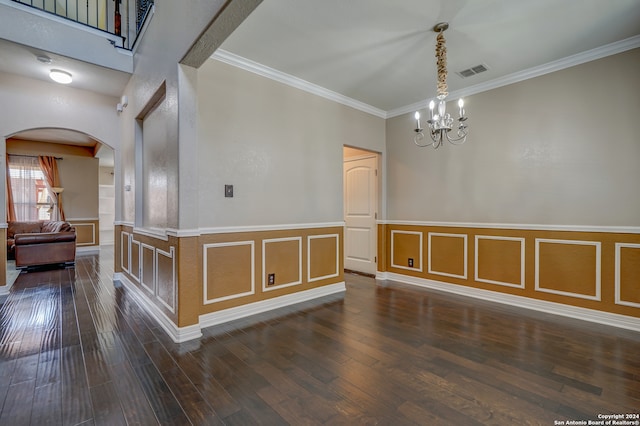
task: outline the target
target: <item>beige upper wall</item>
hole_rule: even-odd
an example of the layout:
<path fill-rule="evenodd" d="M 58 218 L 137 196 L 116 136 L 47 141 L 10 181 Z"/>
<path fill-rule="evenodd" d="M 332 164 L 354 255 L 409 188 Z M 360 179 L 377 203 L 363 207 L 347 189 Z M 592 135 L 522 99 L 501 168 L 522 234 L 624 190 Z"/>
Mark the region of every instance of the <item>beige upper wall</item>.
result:
<path fill-rule="evenodd" d="M 638 194 L 640 147 L 636 123 L 640 114 L 640 80 L 637 75 L 640 65 L 640 48 L 630 51 L 469 97 L 466 102 L 470 131 L 466 144 L 459 147 L 448 145 L 436 150 L 416 147 L 413 142 L 413 115 L 409 114 L 387 120 L 388 216 L 389 220 L 613 226 L 640 226 L 640 198 Z"/>
<path fill-rule="evenodd" d="M 99 160 L 95 158 L 80 157 L 74 156 L 65 156 L 64 159 L 58 162 L 58 166 L 61 184 L 64 189 L 62 196 L 63 206 L 65 213 L 66 219 L 97 219 L 99 215 Z"/>
<path fill-rule="evenodd" d="M 97 140 L 116 149 L 119 148 L 120 141 L 116 130 L 119 126 L 118 117 L 114 107 L 117 102 L 115 98 L 61 85 L 4 73 L 0 73 L 0 98 L 4 107 L 0 116 L 0 152 L 4 154 L 6 147 L 5 139 L 24 130 L 43 128 L 61 128 L 75 130 L 85 133 Z M 2 184 L 0 190 L 0 206 L 6 203 L 6 185 Z M 5 176 L 5 160 L 0 165 L 0 173 Z M 6 222 L 6 213 L 3 208 L 2 216 Z M 97 210 L 95 214 L 80 217 L 97 217 Z"/>
<path fill-rule="evenodd" d="M 198 80 L 199 226 L 204 227 L 315 223 L 343 221 L 342 179 L 343 145 L 349 145 L 381 152 L 385 150 L 384 123 L 382 119 L 214 60 L 209 60 L 199 69 Z M 234 184 L 234 198 L 224 198 L 224 184 Z"/>
<path fill-rule="evenodd" d="M 130 103 L 121 115 L 121 136 L 123 149 L 118 153 L 121 169 L 116 172 L 116 186 L 121 184 L 124 189 L 116 219 L 128 222 L 136 222 L 137 226 L 160 228 L 194 227 L 194 223 L 181 221 L 180 215 L 189 215 L 190 211 L 181 212 L 179 197 L 180 185 L 188 181 L 193 169 L 193 164 L 180 165 L 180 159 L 190 157 L 190 150 L 195 149 L 194 141 L 182 136 L 189 133 L 189 129 L 197 127 L 191 110 L 189 96 L 179 93 L 188 91 L 187 87 L 181 87 L 179 62 L 228 1 L 222 0 L 190 0 L 187 8 L 183 2 L 168 0 L 155 0 L 155 12 L 135 54 L 134 73 L 125 90 Z M 136 153 L 136 121 L 162 83 L 166 83 L 166 96 L 147 124 L 144 146 L 140 145 Z M 148 182 L 146 195 L 143 190 L 143 182 Z M 136 165 L 136 158 L 143 160 Z"/>

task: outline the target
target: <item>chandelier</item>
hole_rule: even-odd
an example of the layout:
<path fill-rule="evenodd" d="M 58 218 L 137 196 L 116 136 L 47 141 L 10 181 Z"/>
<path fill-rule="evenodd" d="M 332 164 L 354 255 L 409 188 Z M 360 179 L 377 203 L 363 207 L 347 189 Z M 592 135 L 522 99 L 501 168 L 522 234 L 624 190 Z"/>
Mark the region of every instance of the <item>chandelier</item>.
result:
<path fill-rule="evenodd" d="M 446 43 L 443 33 L 450 26 L 446 21 L 435 25 L 433 30 L 438 33 L 436 40 L 437 75 L 437 106 L 433 99 L 429 104 L 429 117 L 427 130 L 430 140 L 426 138 L 420 123 L 420 114 L 417 110 L 415 114 L 416 124 L 414 141 L 417 146 L 422 147 L 431 146 L 435 149 L 443 145 L 444 141 L 446 140 L 455 145 L 461 145 L 466 141 L 467 133 L 466 117 L 464 107 L 464 102 L 462 98 L 458 100 L 458 111 L 459 115 L 458 119 L 457 130 L 453 135 L 450 133 L 454 125 L 454 119 L 450 114 L 446 112 L 447 82 L 446 83 L 447 76 Z"/>

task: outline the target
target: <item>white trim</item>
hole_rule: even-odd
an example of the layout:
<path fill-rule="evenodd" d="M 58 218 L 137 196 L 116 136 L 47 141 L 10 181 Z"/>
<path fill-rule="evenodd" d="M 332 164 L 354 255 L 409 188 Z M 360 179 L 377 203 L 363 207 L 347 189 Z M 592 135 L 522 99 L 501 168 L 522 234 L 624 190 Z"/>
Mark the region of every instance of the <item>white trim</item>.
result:
<path fill-rule="evenodd" d="M 267 239 L 262 240 L 262 291 L 265 292 L 302 284 L 302 237 L 290 237 Z M 267 286 L 267 281 L 265 278 L 267 274 L 266 267 L 266 245 L 270 243 L 284 242 L 287 241 L 298 241 L 298 280 L 293 282 L 285 283 L 279 285 Z"/>
<path fill-rule="evenodd" d="M 440 291 L 508 305 L 552 314 L 631 330 L 640 332 L 640 318 L 605 312 L 558 303 L 545 301 L 493 291 L 453 284 L 387 272 L 377 273 L 376 280 L 390 280 Z"/>
<path fill-rule="evenodd" d="M 76 246 L 76 255 L 79 256 L 97 254 L 101 253 L 100 252 L 100 247 L 102 246 L 96 245 L 94 246 L 86 246 L 80 247 Z"/>
<path fill-rule="evenodd" d="M 428 273 L 436 275 L 444 276 L 463 279 L 467 279 L 468 273 L 468 241 L 467 234 L 438 233 L 436 232 L 428 232 Z M 451 273 L 436 271 L 432 269 L 431 262 L 432 245 L 431 240 L 432 235 L 433 236 L 456 238 L 463 238 L 464 247 L 463 250 L 463 266 L 464 270 L 463 275 L 451 274 Z"/>
<path fill-rule="evenodd" d="M 133 228 L 134 226 L 134 222 L 122 221 L 114 221 L 114 226 L 125 226 Z"/>
<path fill-rule="evenodd" d="M 425 221 L 393 220 L 378 220 L 377 224 L 417 226 L 446 227 L 457 227 L 474 228 L 497 229 L 522 230 L 560 231 L 583 232 L 620 233 L 625 233 L 640 234 L 640 226 L 600 226 L 578 225 L 556 225 L 534 224 L 520 224 L 498 223 L 447 222 Z"/>
<path fill-rule="evenodd" d="M 152 294 L 155 294 L 155 278 L 156 270 L 155 261 L 156 263 L 155 247 L 141 242 L 140 261 L 140 285 L 147 290 Z M 144 250 L 151 250 L 153 266 L 151 267 L 153 268 L 151 280 L 151 288 L 146 285 L 144 281 Z"/>
<path fill-rule="evenodd" d="M 230 300 L 255 294 L 255 241 L 252 240 L 248 241 L 242 241 L 219 243 L 203 244 L 203 304 L 211 304 L 227 300 Z M 207 293 L 208 283 L 207 268 L 208 264 L 207 257 L 207 249 L 216 247 L 239 246 L 248 244 L 251 248 L 251 290 L 246 292 L 234 294 L 213 299 L 209 299 Z"/>
<path fill-rule="evenodd" d="M 525 238 L 517 237 L 489 236 L 483 235 L 475 235 L 475 263 L 474 267 L 475 271 L 475 281 L 518 288 L 525 289 Z M 503 282 L 495 280 L 485 279 L 479 277 L 479 254 L 478 243 L 480 239 L 493 240 L 518 241 L 521 247 L 521 261 L 520 284 L 514 283 Z"/>
<path fill-rule="evenodd" d="M 309 235 L 307 238 L 307 282 L 309 283 L 325 279 L 333 278 L 338 277 L 340 273 L 339 268 L 340 263 L 339 262 L 340 258 L 339 251 L 339 234 L 325 234 L 323 235 Z M 327 275 L 311 278 L 311 239 L 320 239 L 322 238 L 326 239 L 331 238 L 335 238 L 336 242 L 336 269 L 335 273 Z"/>
<path fill-rule="evenodd" d="M 421 272 L 423 271 L 423 233 L 418 231 L 413 231 L 391 230 L 391 267 L 412 271 Z M 419 262 L 420 266 L 419 268 L 400 265 L 395 264 L 394 253 L 395 253 L 394 246 L 394 234 L 398 234 L 419 235 Z"/>
<path fill-rule="evenodd" d="M 536 291 L 549 293 L 591 300 L 601 301 L 601 242 L 573 240 L 550 239 L 540 238 L 535 238 L 535 289 Z M 540 287 L 539 281 L 540 275 L 540 257 L 539 255 L 540 243 L 553 244 L 576 245 L 595 246 L 596 250 L 595 281 L 596 289 L 594 296 L 587 295 L 579 293 L 568 292 Z"/>
<path fill-rule="evenodd" d="M 167 235 L 177 237 L 197 237 L 201 235 L 201 232 L 197 229 L 182 229 L 168 228 L 166 231 Z"/>
<path fill-rule="evenodd" d="M 135 227 L 132 223 L 124 222 L 113 222 L 117 225 L 133 227 L 133 232 L 138 234 L 160 239 L 167 242 L 169 236 L 180 237 L 197 237 L 212 234 L 273 231 L 285 230 L 304 229 L 339 227 L 344 227 L 345 223 L 343 220 L 339 222 L 311 223 L 289 224 L 259 225 L 238 226 L 216 227 L 212 227 L 188 229 L 183 229 L 167 228 L 167 229 Z"/>
<path fill-rule="evenodd" d="M 133 248 L 134 244 L 138 244 L 138 270 L 137 272 L 132 270 L 132 266 L 130 263 L 129 268 L 129 274 L 137 283 L 141 283 L 140 278 L 140 274 L 141 264 L 140 259 L 141 251 L 141 247 L 140 242 L 135 240 L 136 239 L 131 238 L 130 251 Z M 130 261 L 134 260 L 134 255 L 133 257 L 130 253 Z"/>
<path fill-rule="evenodd" d="M 620 288 L 621 284 L 620 280 L 621 276 L 621 248 L 627 248 L 640 249 L 640 244 L 626 243 L 615 243 L 615 303 L 619 305 L 629 306 L 637 308 L 640 308 L 640 303 L 627 301 L 623 301 L 621 298 L 621 290 Z"/>
<path fill-rule="evenodd" d="M 121 245 L 120 254 L 121 259 L 120 260 L 120 265 L 123 271 L 129 274 L 129 270 L 131 265 L 130 258 L 131 260 L 131 249 L 130 251 L 131 234 L 122 230 L 120 241 Z M 124 262 L 124 238 L 128 239 L 127 240 L 126 244 L 127 250 L 127 266 L 125 269 Z"/>
<path fill-rule="evenodd" d="M 171 245 L 169 253 L 159 248 L 155 248 L 154 267 L 154 279 L 155 297 L 159 302 L 173 313 L 175 313 L 175 308 L 177 301 L 177 297 L 176 293 L 177 289 L 176 276 L 176 269 L 175 248 Z M 158 276 L 158 258 L 160 255 L 168 258 L 172 260 L 172 268 L 171 287 L 172 285 L 171 299 L 172 305 L 170 305 L 159 296 L 159 285 L 157 284 Z"/>
<path fill-rule="evenodd" d="M 629 38 L 573 55 L 535 67 L 517 72 L 459 90 L 450 92 L 448 98 L 455 99 L 484 92 L 540 76 L 592 61 L 640 47 L 640 36 L 634 36 Z M 386 118 L 391 118 L 425 108 L 431 98 L 394 109 L 386 112 Z"/>
<path fill-rule="evenodd" d="M 341 221 L 339 222 L 313 223 L 287 224 L 267 225 L 243 226 L 217 227 L 205 228 L 199 228 L 199 235 L 231 233 L 254 232 L 288 230 L 311 229 L 318 228 L 345 227 L 345 221 Z"/>
<path fill-rule="evenodd" d="M 0 297 L 2 297 L 10 294 L 10 290 L 15 282 L 17 280 L 13 280 L 11 283 L 3 286 L 0 286 Z M 5 280 L 6 282 L 6 278 L 5 276 Z"/>
<path fill-rule="evenodd" d="M 168 235 L 165 230 L 158 228 L 145 228 L 133 227 L 133 233 L 159 239 L 165 242 L 169 240 Z"/>
<path fill-rule="evenodd" d="M 173 340 L 174 342 L 179 343 L 198 338 L 202 336 L 200 326 L 197 324 L 184 327 L 179 327 L 159 308 L 149 300 L 145 294 L 122 273 L 114 273 L 113 282 L 119 282 L 123 284 L 135 302 L 149 314 Z"/>
<path fill-rule="evenodd" d="M 250 60 L 222 49 L 217 49 L 210 58 L 278 82 L 289 86 L 353 108 L 386 120 L 387 112 L 383 110 L 362 102 L 322 87 L 304 80 Z"/>
<path fill-rule="evenodd" d="M 92 246 L 96 245 L 96 230 L 95 223 L 72 223 L 71 220 L 67 220 L 73 227 L 86 226 L 91 226 L 92 228 L 92 241 L 88 243 L 76 243 L 76 246 Z"/>
<path fill-rule="evenodd" d="M 65 220 L 66 222 L 83 221 L 99 221 L 99 219 L 98 217 L 95 217 L 91 218 L 66 218 Z"/>
<path fill-rule="evenodd" d="M 199 318 L 199 323 L 202 328 L 216 325 L 283 307 L 287 306 L 346 291 L 346 287 L 344 282 L 318 287 L 269 299 L 201 315 Z"/>

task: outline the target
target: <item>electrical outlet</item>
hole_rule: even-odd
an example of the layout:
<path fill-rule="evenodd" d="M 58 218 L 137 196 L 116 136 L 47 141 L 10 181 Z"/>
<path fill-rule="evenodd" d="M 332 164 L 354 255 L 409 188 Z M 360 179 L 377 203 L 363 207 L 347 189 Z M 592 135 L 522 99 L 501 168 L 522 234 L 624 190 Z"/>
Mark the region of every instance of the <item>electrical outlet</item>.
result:
<path fill-rule="evenodd" d="M 233 197 L 233 185 L 225 185 L 225 197 Z"/>
<path fill-rule="evenodd" d="M 272 273 L 268 274 L 268 285 L 274 285 L 275 283 L 275 273 Z"/>
<path fill-rule="evenodd" d="M 413 267 L 414 263 L 414 262 L 413 258 L 408 258 L 408 265 L 409 267 Z"/>

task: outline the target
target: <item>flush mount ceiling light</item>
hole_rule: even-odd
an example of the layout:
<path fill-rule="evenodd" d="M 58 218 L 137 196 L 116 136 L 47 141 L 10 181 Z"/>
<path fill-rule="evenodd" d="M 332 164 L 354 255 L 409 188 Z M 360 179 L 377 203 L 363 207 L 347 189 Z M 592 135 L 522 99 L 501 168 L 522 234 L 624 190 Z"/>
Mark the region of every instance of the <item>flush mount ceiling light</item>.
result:
<path fill-rule="evenodd" d="M 54 81 L 61 84 L 68 84 L 72 82 L 72 75 L 68 72 L 62 70 L 56 69 L 52 69 L 49 74 L 50 78 Z"/>
<path fill-rule="evenodd" d="M 438 24 L 432 29 L 438 34 L 436 40 L 437 76 L 437 101 L 432 100 L 429 104 L 430 117 L 428 121 L 428 133 L 430 137 L 427 142 L 422 128 L 420 124 L 420 112 L 415 113 L 416 124 L 414 141 L 416 145 L 422 147 L 431 146 L 436 149 L 441 146 L 446 140 L 455 145 L 461 145 L 466 141 L 467 133 L 466 117 L 464 107 L 464 101 L 460 98 L 458 102 L 459 114 L 457 131 L 455 135 L 450 135 L 454 122 L 454 118 L 446 111 L 447 83 L 446 81 L 447 77 L 446 42 L 443 34 L 445 30 L 449 28 L 449 23 L 443 22 Z M 437 109 L 434 111 L 437 103 Z"/>

